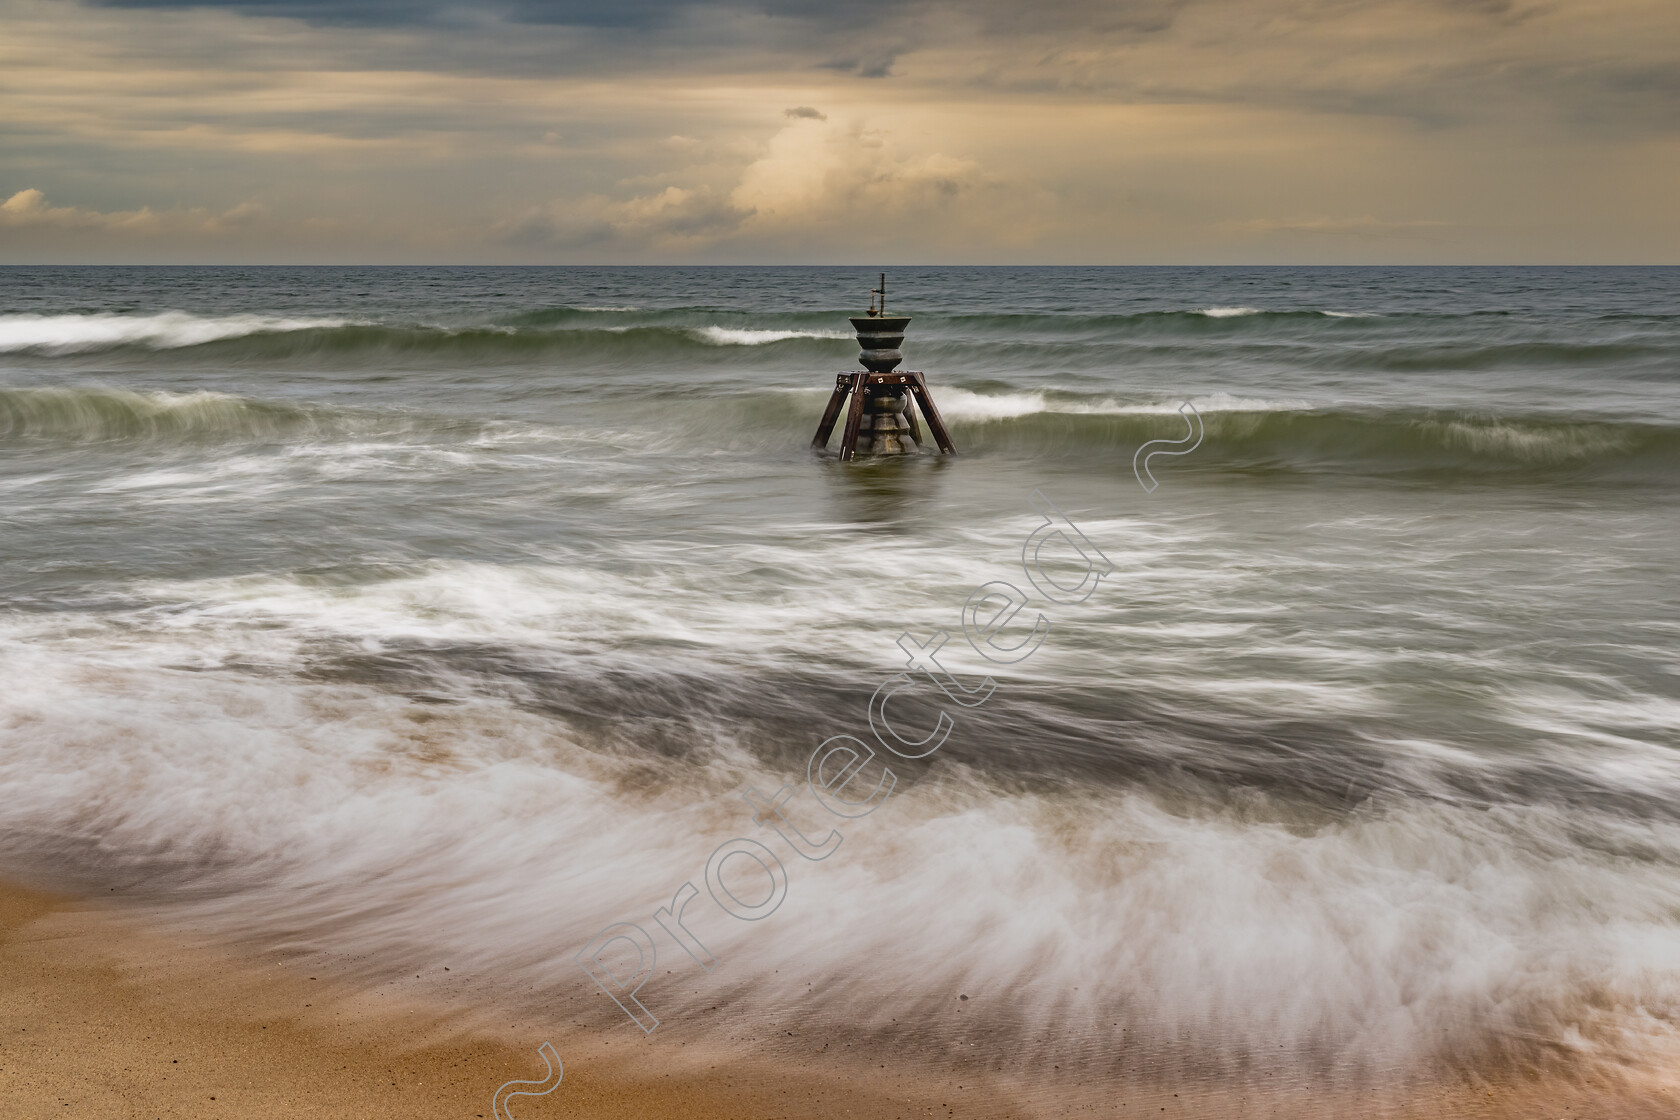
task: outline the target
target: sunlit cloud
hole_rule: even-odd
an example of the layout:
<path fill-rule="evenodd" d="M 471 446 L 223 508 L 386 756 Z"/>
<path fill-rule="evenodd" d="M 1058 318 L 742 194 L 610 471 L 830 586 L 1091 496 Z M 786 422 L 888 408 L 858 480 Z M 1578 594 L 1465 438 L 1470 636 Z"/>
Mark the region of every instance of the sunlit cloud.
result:
<path fill-rule="evenodd" d="M 16 230 L 94 231 L 128 237 L 150 237 L 174 233 L 217 233 L 242 229 L 262 220 L 267 209 L 257 202 L 244 202 L 219 213 L 210 213 L 202 209 L 156 212 L 146 207 L 130 211 L 104 212 L 79 207 L 51 205 L 41 190 L 29 188 L 17 192 L 0 204 L 0 226 Z"/>
<path fill-rule="evenodd" d="M 42 191 L 30 188 L 16 192 L 0 206 L 0 225 L 13 228 L 40 228 L 77 230 L 94 229 L 119 232 L 155 232 L 161 225 L 158 216 L 148 208 L 125 212 L 105 213 L 74 207 L 56 207 L 49 205 Z"/>
<path fill-rule="evenodd" d="M 1276 234 L 1315 234 L 1339 237 L 1349 235 L 1377 238 L 1410 237 L 1427 237 L 1441 240 L 1447 227 L 1445 222 L 1430 220 L 1395 221 L 1365 215 L 1353 217 L 1316 216 L 1283 218 L 1261 218 L 1231 223 L 1230 228 L 1241 233 L 1265 235 Z"/>

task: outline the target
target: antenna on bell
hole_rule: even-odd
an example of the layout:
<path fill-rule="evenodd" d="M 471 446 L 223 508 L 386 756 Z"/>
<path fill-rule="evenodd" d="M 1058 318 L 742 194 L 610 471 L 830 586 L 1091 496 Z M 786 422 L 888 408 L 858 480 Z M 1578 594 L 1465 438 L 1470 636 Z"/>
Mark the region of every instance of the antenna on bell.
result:
<path fill-rule="evenodd" d="M 871 297 L 868 315 L 872 317 L 880 317 L 885 315 L 886 309 L 886 291 L 885 276 L 884 272 L 880 274 L 880 288 L 871 289 Z M 877 307 L 876 296 L 879 296 L 879 306 Z"/>

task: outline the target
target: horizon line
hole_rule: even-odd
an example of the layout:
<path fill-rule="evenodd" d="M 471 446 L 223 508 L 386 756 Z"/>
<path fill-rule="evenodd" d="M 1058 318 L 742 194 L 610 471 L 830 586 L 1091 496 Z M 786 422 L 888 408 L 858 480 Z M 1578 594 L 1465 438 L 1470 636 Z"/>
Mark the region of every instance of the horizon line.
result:
<path fill-rule="evenodd" d="M 522 269 L 569 268 L 651 269 L 670 268 L 716 269 L 847 269 L 868 270 L 922 268 L 963 269 L 1152 269 L 1200 268 L 1265 269 L 1319 268 L 1352 269 L 1503 269 L 1526 268 L 1543 269 L 1680 268 L 1680 261 L 1675 262 L 1421 263 L 1266 263 L 1217 262 L 1201 263 L 1126 263 L 1106 264 L 1027 262 L 985 264 L 932 262 L 865 264 L 822 262 L 788 263 L 615 263 L 407 262 L 81 262 L 60 261 L 54 262 L 0 262 L 0 269 L 51 268 L 493 268 Z"/>

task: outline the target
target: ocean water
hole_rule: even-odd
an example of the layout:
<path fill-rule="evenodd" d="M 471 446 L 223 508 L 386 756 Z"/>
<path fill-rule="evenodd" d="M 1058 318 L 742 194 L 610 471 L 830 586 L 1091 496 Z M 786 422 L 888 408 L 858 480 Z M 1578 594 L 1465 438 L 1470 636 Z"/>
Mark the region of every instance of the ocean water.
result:
<path fill-rule="evenodd" d="M 8 268 L 0 281 L 0 873 L 112 899 L 256 950 L 308 959 L 346 983 L 409 987 L 671 1047 L 692 1040 L 800 1055 L 812 1036 L 909 1060 L 968 1062 L 1037 1079 L 1135 1077 L 1364 1085 L 1485 1069 L 1640 1072 L 1674 1061 L 1680 1011 L 1680 269 L 926 268 L 892 270 L 891 309 L 911 316 L 905 367 L 925 371 L 960 454 L 842 464 L 806 447 L 875 274 L 845 268 Z M 833 817 L 802 786 L 811 752 L 831 735 L 870 737 L 870 695 L 906 663 L 896 640 L 945 630 L 941 661 L 963 682 L 997 682 L 984 706 L 960 709 L 924 683 L 892 700 L 891 719 L 915 737 L 947 711 L 950 738 L 926 759 L 892 758 L 894 793 L 868 817 Z M 1051 628 L 1038 652 L 1014 665 L 984 662 L 961 636 L 963 604 L 982 583 L 1019 583 L 1035 488 L 1065 512 L 1115 566 L 1083 604 L 1034 604 Z M 638 996 L 662 1025 L 647 1038 L 576 966 L 573 954 L 615 921 L 650 930 L 659 961 Z M 707 897 L 707 857 L 733 836 L 765 842 L 786 865 L 786 899 L 762 921 L 737 921 Z M 796 787 L 785 813 L 812 838 L 843 836 L 831 857 L 810 861 L 755 822 L 742 792 Z M 684 921 L 720 963 L 707 973 L 653 921 L 685 881 L 700 890 Z M 1185 436 L 1184 401 L 1206 422 L 1192 454 L 1155 459 L 1153 493 L 1132 472 L 1140 444 Z M 769 888 L 726 863 L 744 898 Z"/>

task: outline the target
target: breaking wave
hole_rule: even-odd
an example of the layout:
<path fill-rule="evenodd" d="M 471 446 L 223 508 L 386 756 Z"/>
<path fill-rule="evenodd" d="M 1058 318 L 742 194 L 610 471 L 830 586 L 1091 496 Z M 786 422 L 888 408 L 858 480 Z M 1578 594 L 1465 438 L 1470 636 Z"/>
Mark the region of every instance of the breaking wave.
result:
<path fill-rule="evenodd" d="M 718 326 L 707 326 L 696 330 L 692 333 L 701 340 L 716 345 L 756 345 L 802 338 L 821 339 L 849 339 L 853 336 L 835 331 L 812 331 L 727 328 Z"/>
<path fill-rule="evenodd" d="M 341 318 L 296 318 L 254 314 L 241 314 L 219 317 L 199 317 L 175 310 L 136 317 L 109 313 L 82 315 L 71 314 L 53 315 L 25 314 L 0 315 L 0 353 L 31 351 L 50 353 L 71 353 L 127 346 L 161 349 L 183 348 L 252 335 L 341 328 L 351 322 Z"/>

